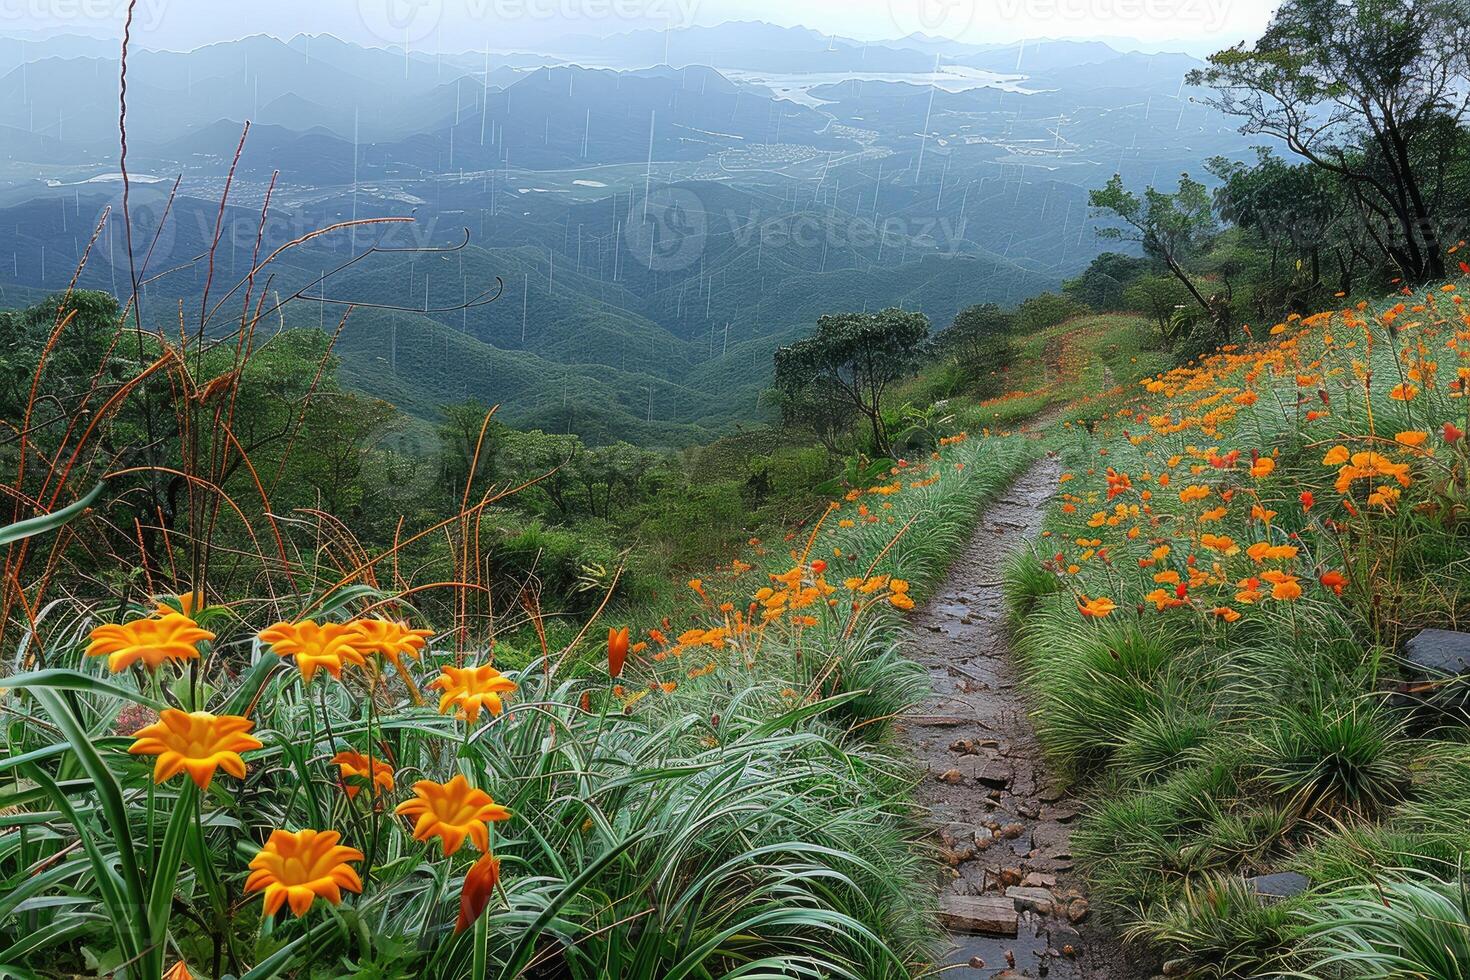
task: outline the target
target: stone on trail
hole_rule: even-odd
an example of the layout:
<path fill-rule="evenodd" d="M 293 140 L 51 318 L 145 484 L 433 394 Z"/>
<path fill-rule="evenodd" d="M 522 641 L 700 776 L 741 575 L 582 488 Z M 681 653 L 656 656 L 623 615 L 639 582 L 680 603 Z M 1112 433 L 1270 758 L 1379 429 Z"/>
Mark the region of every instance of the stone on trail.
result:
<path fill-rule="evenodd" d="M 1006 889 L 1006 895 L 1014 904 L 1018 911 L 1031 911 L 1042 916 L 1050 915 L 1053 907 L 1053 895 L 1048 889 L 1044 888 L 1020 886 L 1013 886 Z"/>
<path fill-rule="evenodd" d="M 1470 633 L 1438 629 L 1424 629 L 1407 641 L 1402 660 L 1411 674 L 1426 679 L 1439 679 L 1470 674 Z"/>
<path fill-rule="evenodd" d="M 1004 789 L 1010 784 L 1012 777 L 1012 770 L 1009 764 L 998 760 L 992 760 L 986 764 L 977 777 L 981 784 L 994 789 Z"/>
<path fill-rule="evenodd" d="M 999 895 L 979 895 L 973 896 L 947 895 L 943 897 L 940 913 L 941 923 L 951 931 L 972 934 L 981 934 L 1013 937 L 1017 935 L 1019 916 L 1013 900 Z"/>

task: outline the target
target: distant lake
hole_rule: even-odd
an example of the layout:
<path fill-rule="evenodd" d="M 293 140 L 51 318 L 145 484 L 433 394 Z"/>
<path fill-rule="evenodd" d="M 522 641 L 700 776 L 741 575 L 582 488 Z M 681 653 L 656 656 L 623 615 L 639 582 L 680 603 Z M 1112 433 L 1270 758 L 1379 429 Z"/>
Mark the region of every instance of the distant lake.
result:
<path fill-rule="evenodd" d="M 994 88 L 1021 94 L 1033 94 L 1023 86 L 1026 76 L 1017 74 L 1005 75 L 985 70 L 961 66 L 948 66 L 937 72 L 909 73 L 857 72 L 769 73 L 725 68 L 722 73 L 733 80 L 765 86 L 781 98 L 816 109 L 826 102 L 810 94 L 812 88 L 849 81 L 908 84 L 926 88 L 933 87 L 949 93 L 957 93 L 982 88 Z"/>

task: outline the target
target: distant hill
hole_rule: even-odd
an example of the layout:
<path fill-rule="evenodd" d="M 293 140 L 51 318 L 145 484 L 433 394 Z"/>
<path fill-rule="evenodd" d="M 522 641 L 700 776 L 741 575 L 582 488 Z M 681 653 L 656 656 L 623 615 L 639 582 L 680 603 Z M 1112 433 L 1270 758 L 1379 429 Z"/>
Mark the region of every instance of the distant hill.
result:
<path fill-rule="evenodd" d="M 571 36 L 549 45 L 547 53 L 572 60 L 589 59 L 588 63 L 632 67 L 667 64 L 677 67 L 696 65 L 776 72 L 827 72 L 842 71 L 921 72 L 933 69 L 933 56 L 919 51 L 871 45 L 849 39 L 824 35 L 803 27 L 783 27 L 761 22 L 732 21 L 715 26 L 697 26 L 671 30 L 639 30 L 607 38 L 588 36 Z"/>

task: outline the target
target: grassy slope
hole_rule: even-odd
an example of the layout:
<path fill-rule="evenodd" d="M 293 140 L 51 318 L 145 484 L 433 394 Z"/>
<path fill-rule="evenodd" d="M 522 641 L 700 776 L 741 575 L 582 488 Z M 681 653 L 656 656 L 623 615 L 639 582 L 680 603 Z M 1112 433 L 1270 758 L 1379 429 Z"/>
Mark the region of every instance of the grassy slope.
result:
<path fill-rule="evenodd" d="M 971 428 L 1005 428 L 1054 406 L 1068 405 L 1082 410 L 1094 399 L 1115 396 L 1135 379 L 1173 364 L 1172 356 L 1157 348 L 1157 333 L 1146 319 L 1132 314 L 1110 313 L 1082 316 L 1017 339 L 1013 345 L 1014 357 L 1005 377 L 1007 393 L 962 410 L 962 417 Z"/>
<path fill-rule="evenodd" d="M 1278 325 L 1252 346 L 1228 349 L 1156 378 L 1134 397 L 1107 396 L 1085 410 L 1095 427 L 1067 424 L 1063 492 L 1036 551 L 1011 568 L 1008 587 L 1044 744 L 1095 791 L 1097 803 L 1073 842 L 1110 915 L 1187 968 L 1214 976 L 1311 967 L 1323 943 L 1301 929 L 1332 915 L 1328 892 L 1405 867 L 1448 875 L 1463 852 L 1463 819 L 1470 806 L 1470 766 L 1458 729 L 1435 729 L 1380 693 L 1399 676 L 1394 653 L 1417 628 L 1461 624 L 1466 614 L 1465 441 L 1447 441 L 1443 424 L 1468 427 L 1456 377 L 1465 330 L 1453 288 Z M 1312 895 L 1266 909 L 1243 893 L 1244 876 L 1288 869 L 1305 870 L 1319 886 Z M 1080 616 L 1079 603 L 1103 597 L 1117 604 L 1103 619 Z M 1418 390 L 1408 402 L 1392 396 L 1400 383 Z"/>
<path fill-rule="evenodd" d="M 169 915 L 169 963 L 182 956 L 195 970 L 210 962 L 213 945 L 199 915 L 227 917 L 241 962 L 253 966 L 279 947 L 286 975 L 306 975 L 308 961 L 448 978 L 471 975 L 472 943 L 452 931 L 463 876 L 474 858 L 471 847 L 450 858 L 412 841 L 397 821 L 371 822 L 382 834 L 370 849 L 362 806 L 341 794 L 332 754 L 363 743 L 366 704 L 377 703 L 379 738 L 400 776 L 392 801 L 404 799 L 413 780 L 468 773 L 514 814 L 494 831 L 502 885 L 487 914 L 486 955 L 492 973 L 510 968 L 519 943 L 555 959 L 558 976 L 663 976 L 680 965 L 720 976 L 755 957 L 776 974 L 909 978 L 933 953 L 932 870 L 909 805 L 911 773 L 889 744 L 889 721 L 923 694 L 923 675 L 896 646 L 903 595 L 921 595 L 960 546 L 977 511 L 1041 450 L 1039 441 L 1015 438 L 954 439 L 939 451 L 842 498 L 817 525 L 759 545 L 635 618 L 635 640 L 646 642 L 614 685 L 607 677 L 600 638 L 575 649 L 555 676 L 545 673 L 534 645 L 501 641 L 494 658 L 519 684 L 512 711 L 469 725 L 412 702 L 396 679 L 369 702 L 358 671 L 344 671 L 342 684 L 318 678 L 306 699 L 297 674 L 254 645 L 255 630 L 299 608 L 206 612 L 219 659 L 245 667 L 234 677 L 206 666 L 200 698 L 216 712 L 250 701 L 262 749 L 248 752 L 245 790 L 224 779 L 203 806 L 210 819 L 202 850 L 230 891 L 222 901 L 203 885 L 207 872 L 186 871 L 173 890 L 189 916 Z M 275 828 L 331 828 L 378 856 L 370 888 L 341 911 L 361 928 L 333 931 L 334 915 L 320 909 L 261 930 L 258 900 L 238 893 L 248 855 Z M 59 867 L 67 899 L 104 915 L 79 921 L 44 906 L 31 919 L 0 918 L 0 947 L 16 965 L 74 972 L 84 968 L 78 944 L 109 950 L 107 920 L 136 921 L 139 909 L 107 904 L 78 858 Z M 76 840 L 68 820 L 0 866 L 0 899 L 54 886 L 33 876 L 31 865 Z M 74 642 L 95 611 L 60 605 L 46 615 L 64 619 L 46 664 L 98 679 L 103 668 Z M 103 762 L 126 789 L 126 821 L 148 826 L 148 770 L 109 742 Z M 1 754 L 72 757 L 87 750 L 45 725 L 7 727 Z M 116 731 L 128 697 L 84 682 L 76 701 L 93 731 Z M 98 807 L 87 806 L 76 822 L 109 856 L 125 838 Z M 442 638 L 408 669 L 420 687 L 460 655 Z M 34 709 L 13 686 L 0 695 L 6 710 Z M 551 902 L 566 903 L 550 930 L 536 918 Z M 11 830 L 0 841 L 12 856 L 19 838 Z"/>

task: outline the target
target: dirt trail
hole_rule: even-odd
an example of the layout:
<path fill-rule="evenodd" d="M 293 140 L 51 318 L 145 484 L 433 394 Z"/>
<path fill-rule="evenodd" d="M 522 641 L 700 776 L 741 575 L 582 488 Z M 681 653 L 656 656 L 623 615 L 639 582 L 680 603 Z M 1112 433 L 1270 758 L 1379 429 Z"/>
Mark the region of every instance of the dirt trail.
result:
<path fill-rule="evenodd" d="M 983 514 L 974 536 L 933 598 L 911 618 L 907 653 L 930 672 L 933 696 L 903 722 L 903 736 L 926 771 L 916 796 L 927 809 L 946 866 L 940 894 L 954 946 L 944 960 L 944 978 L 1038 977 L 1122 980 L 1127 976 L 1116 942 L 1093 926 L 1085 897 L 1071 874 L 1070 830 L 1078 808 L 1047 770 L 1028 713 L 1005 626 L 1000 580 L 1007 557 L 1038 534 L 1047 503 L 1057 487 L 1061 464 L 1049 457 L 1037 461 Z"/>

